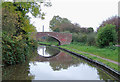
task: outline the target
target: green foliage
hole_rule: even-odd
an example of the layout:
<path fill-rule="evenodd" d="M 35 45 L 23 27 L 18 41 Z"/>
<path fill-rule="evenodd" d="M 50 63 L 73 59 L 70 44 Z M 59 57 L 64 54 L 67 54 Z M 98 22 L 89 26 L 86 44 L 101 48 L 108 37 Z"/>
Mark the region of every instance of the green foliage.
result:
<path fill-rule="evenodd" d="M 40 16 L 38 17 L 44 18 L 44 16 L 45 14 L 41 12 L 40 5 L 38 3 L 34 2 L 5 2 L 3 3 L 2 4 L 2 15 L 3 13 L 2 20 L 2 51 L 3 51 L 2 53 L 3 65 L 12 65 L 24 62 L 28 59 L 29 59 L 30 56 L 30 52 L 34 49 L 36 48 L 37 44 L 35 40 L 33 40 L 34 35 L 31 34 L 36 34 L 32 32 L 36 32 L 36 31 L 35 27 L 31 24 L 30 23 L 29 19 L 31 19 L 26 15 L 29 11 L 34 17 L 36 17 Z M 33 35 L 32 36 L 32 37 L 29 36 Z"/>
<path fill-rule="evenodd" d="M 71 23 L 67 18 L 62 18 L 58 16 L 54 16 L 50 22 L 50 27 L 52 30 L 56 32 L 60 32 L 64 30 L 63 28 L 65 27 L 61 27 L 62 24 Z"/>
<path fill-rule="evenodd" d="M 56 32 L 60 32 L 59 28 L 57 28 L 53 31 Z"/>
<path fill-rule="evenodd" d="M 31 25 L 29 21 L 29 17 L 22 14 L 25 13 L 21 10 L 18 10 L 18 5 L 17 4 L 19 3 L 14 3 L 6 2 L 8 3 L 3 3 L 2 14 L 3 14 L 2 19 L 3 19 L 2 22 L 2 27 L 3 29 L 1 30 L 8 32 L 9 34 L 20 35 L 21 32 L 25 34 L 26 32 L 28 34 L 29 32 L 29 34 L 33 32 L 37 32 L 36 31 L 35 27 Z M 19 4 L 20 6 L 20 3 Z"/>
<path fill-rule="evenodd" d="M 87 41 L 87 34 L 82 33 L 76 34 L 78 33 L 73 33 L 72 36 L 72 42 L 80 42 L 85 44 Z"/>
<path fill-rule="evenodd" d="M 99 28 L 104 27 L 106 24 L 110 24 L 115 25 L 115 28 L 118 33 L 120 29 L 119 30 L 120 26 L 120 17 L 118 16 L 113 16 L 111 17 L 110 17 L 102 22 L 99 27 L 98 29 L 99 31 Z"/>
<path fill-rule="evenodd" d="M 32 50 L 37 47 L 34 46 L 38 45 L 34 42 L 34 40 L 27 41 L 23 39 L 21 35 L 17 37 L 12 35 L 8 35 L 5 33 L 3 33 L 3 35 L 2 39 L 3 39 L 2 43 L 2 47 L 3 51 L 2 52 L 3 56 L 2 57 L 4 66 L 5 65 L 12 65 L 20 63 L 25 62 L 25 59 L 26 61 L 29 57 L 30 51 L 34 51 Z"/>
<path fill-rule="evenodd" d="M 15 11 L 15 8 L 12 3 L 8 2 L 9 3 L 3 3 L 2 6 L 3 7 L 2 10 L 2 30 L 8 32 L 10 33 L 8 34 L 15 34 L 17 30 L 16 27 L 16 25 L 19 26 L 19 24 L 17 20 L 18 20 L 18 15 L 21 14 L 16 12 L 18 11 Z M 17 14 L 16 15 L 16 13 L 17 13 Z"/>
<path fill-rule="evenodd" d="M 90 33 L 94 32 L 93 28 L 92 27 L 86 28 L 80 26 L 79 24 L 75 23 L 76 24 L 71 23 L 71 21 L 66 18 L 63 18 L 59 16 L 54 16 L 50 22 L 50 26 L 51 30 L 53 30 L 55 32 L 64 32 L 69 31 L 71 33 Z"/>
<path fill-rule="evenodd" d="M 83 44 L 90 45 L 91 46 L 92 45 L 96 45 L 95 39 L 96 35 L 96 33 L 91 33 L 87 34 L 83 33 L 76 34 L 78 33 L 73 33 L 72 36 L 72 42 L 76 42 L 79 43 L 79 42 Z"/>
<path fill-rule="evenodd" d="M 91 27 L 90 27 L 88 28 L 87 29 L 87 33 L 93 33 L 94 31 L 95 30 Z"/>
<path fill-rule="evenodd" d="M 79 43 L 79 42 L 83 44 L 90 45 L 91 46 L 92 45 L 96 45 L 95 39 L 96 35 L 96 33 L 92 33 L 86 34 L 87 33 L 82 33 L 76 34 L 78 33 L 73 33 L 72 36 L 72 42 L 76 42 Z"/>
<path fill-rule="evenodd" d="M 112 50 L 116 50 L 118 48 L 114 45 L 113 44 L 112 42 L 108 44 L 110 45 L 104 48 L 107 48 Z"/>
<path fill-rule="evenodd" d="M 87 45 L 92 46 L 92 45 L 96 45 L 96 40 L 95 42 L 96 34 L 97 33 L 91 33 L 87 35 Z"/>
<path fill-rule="evenodd" d="M 99 29 L 97 35 L 97 45 L 100 47 L 110 46 L 108 45 L 111 43 L 115 44 L 117 39 L 117 32 L 115 30 L 115 25 L 109 24 L 107 24 L 107 25 Z"/>

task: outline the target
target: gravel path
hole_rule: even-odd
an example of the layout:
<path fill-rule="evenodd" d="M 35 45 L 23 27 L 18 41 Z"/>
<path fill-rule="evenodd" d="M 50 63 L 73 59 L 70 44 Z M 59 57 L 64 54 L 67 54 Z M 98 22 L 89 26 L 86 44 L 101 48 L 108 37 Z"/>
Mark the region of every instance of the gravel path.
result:
<path fill-rule="evenodd" d="M 80 51 L 75 49 L 72 49 L 82 53 L 88 54 L 95 57 L 105 60 L 106 60 L 112 63 L 116 64 L 120 66 L 120 63 L 117 62 L 112 60 L 101 57 L 96 55 L 85 52 Z"/>

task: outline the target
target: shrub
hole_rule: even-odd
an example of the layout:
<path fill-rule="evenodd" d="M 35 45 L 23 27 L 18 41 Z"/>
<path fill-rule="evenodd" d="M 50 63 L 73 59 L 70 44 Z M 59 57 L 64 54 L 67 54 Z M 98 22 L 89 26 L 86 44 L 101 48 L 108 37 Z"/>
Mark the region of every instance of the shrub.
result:
<path fill-rule="evenodd" d="M 78 35 L 75 33 L 73 33 L 72 36 L 72 42 L 77 42 L 78 39 L 77 38 Z"/>
<path fill-rule="evenodd" d="M 114 45 L 112 44 L 114 43 L 110 43 L 109 46 L 105 47 L 112 50 L 116 50 L 118 48 Z"/>
<path fill-rule="evenodd" d="M 31 53 L 29 52 L 33 51 L 33 50 L 37 44 L 34 40 L 29 40 L 29 41 L 25 39 L 22 38 L 21 35 L 16 37 L 17 36 L 9 35 L 5 34 L 7 33 L 3 33 L 2 42 L 2 57 L 3 65 L 12 65 L 25 62 L 25 61 L 29 59 Z"/>
<path fill-rule="evenodd" d="M 96 45 L 95 36 L 96 38 L 96 33 L 91 33 L 87 35 L 87 45 L 91 46 L 92 45 Z"/>
<path fill-rule="evenodd" d="M 100 48 L 101 47 L 109 46 L 110 42 L 111 43 L 115 44 L 117 39 L 117 33 L 115 29 L 115 25 L 109 24 L 107 24 L 107 25 L 99 29 L 97 35 L 97 40 L 96 38 L 97 44 Z"/>
<path fill-rule="evenodd" d="M 78 33 L 80 34 L 74 33 L 72 35 L 72 42 L 77 42 L 86 43 L 87 39 L 87 35 L 83 33 Z"/>

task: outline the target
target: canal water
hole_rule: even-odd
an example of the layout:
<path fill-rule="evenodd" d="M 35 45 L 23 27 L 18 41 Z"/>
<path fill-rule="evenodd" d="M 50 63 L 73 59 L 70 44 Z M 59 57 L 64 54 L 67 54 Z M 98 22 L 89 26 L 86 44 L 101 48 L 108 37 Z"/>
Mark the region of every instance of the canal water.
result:
<path fill-rule="evenodd" d="M 10 66 L 3 68 L 3 80 L 115 80 L 115 78 L 101 69 L 97 67 L 94 66 L 88 62 L 73 55 L 66 52 L 60 50 L 54 47 L 43 46 L 39 45 L 36 52 L 32 53 L 33 55 L 33 57 L 28 61 L 23 64 L 16 65 Z"/>

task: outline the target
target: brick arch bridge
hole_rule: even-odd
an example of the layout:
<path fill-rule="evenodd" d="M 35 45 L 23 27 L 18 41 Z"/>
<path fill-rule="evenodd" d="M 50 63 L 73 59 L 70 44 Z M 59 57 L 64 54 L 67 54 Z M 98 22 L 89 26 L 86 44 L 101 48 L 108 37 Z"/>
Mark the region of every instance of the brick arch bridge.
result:
<path fill-rule="evenodd" d="M 59 45 L 70 44 L 72 40 L 72 34 L 68 33 L 64 33 L 52 32 L 37 32 L 36 38 L 38 39 L 43 37 L 48 36 L 55 38 L 57 41 L 58 39 Z"/>

